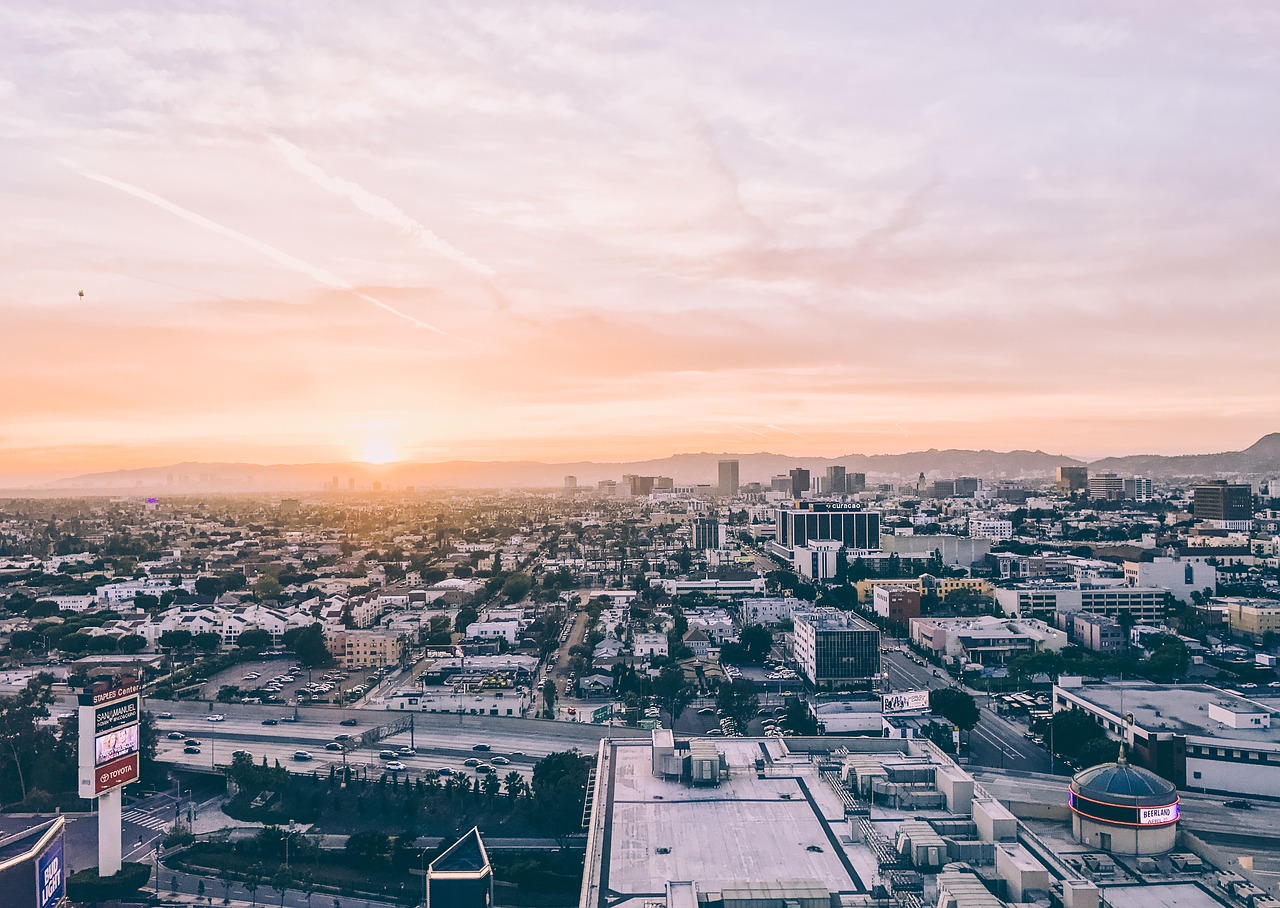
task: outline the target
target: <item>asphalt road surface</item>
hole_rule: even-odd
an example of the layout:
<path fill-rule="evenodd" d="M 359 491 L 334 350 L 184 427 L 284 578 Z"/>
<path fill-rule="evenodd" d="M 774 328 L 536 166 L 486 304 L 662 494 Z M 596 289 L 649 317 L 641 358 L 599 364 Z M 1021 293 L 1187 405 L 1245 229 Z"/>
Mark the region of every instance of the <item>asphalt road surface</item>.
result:
<path fill-rule="evenodd" d="M 965 689 L 973 696 L 980 707 L 980 720 L 968 737 L 968 752 L 959 754 L 975 765 L 1042 773 L 1051 772 L 1051 761 L 1048 751 L 1025 738 L 1023 729 L 985 708 L 985 695 Z M 929 664 L 921 665 L 913 661 L 910 653 L 894 651 L 882 655 L 882 670 L 888 674 L 889 683 L 894 690 L 946 688 L 955 685 L 949 675 Z"/>

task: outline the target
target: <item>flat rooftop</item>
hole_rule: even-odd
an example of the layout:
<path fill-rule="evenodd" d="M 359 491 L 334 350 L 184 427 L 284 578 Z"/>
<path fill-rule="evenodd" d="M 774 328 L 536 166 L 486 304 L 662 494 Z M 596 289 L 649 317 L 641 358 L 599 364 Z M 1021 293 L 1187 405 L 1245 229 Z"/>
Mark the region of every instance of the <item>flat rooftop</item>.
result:
<path fill-rule="evenodd" d="M 1130 713 L 1134 716 L 1135 725 L 1149 732 L 1166 732 L 1280 745 L 1280 726 L 1265 728 L 1220 728 L 1218 722 L 1208 716 L 1209 705 L 1224 706 L 1238 713 L 1271 714 L 1267 706 L 1233 693 L 1204 684 L 1161 685 L 1142 682 L 1121 682 L 1061 689 L 1066 693 L 1088 702 L 1118 716 Z"/>
<path fill-rule="evenodd" d="M 599 874 L 592 877 L 582 905 L 637 907 L 665 892 L 668 881 L 695 881 L 702 892 L 760 883 L 790 881 L 818 884 L 835 893 L 865 892 L 867 887 L 833 825 L 844 823 L 843 805 L 806 756 L 788 756 L 781 742 L 753 739 L 714 741 L 727 758 L 732 776 L 717 787 L 691 787 L 653 777 L 650 741 L 613 741 L 606 743 L 603 828 L 598 831 Z M 764 757 L 771 765 L 769 778 L 758 779 L 753 763 Z"/>

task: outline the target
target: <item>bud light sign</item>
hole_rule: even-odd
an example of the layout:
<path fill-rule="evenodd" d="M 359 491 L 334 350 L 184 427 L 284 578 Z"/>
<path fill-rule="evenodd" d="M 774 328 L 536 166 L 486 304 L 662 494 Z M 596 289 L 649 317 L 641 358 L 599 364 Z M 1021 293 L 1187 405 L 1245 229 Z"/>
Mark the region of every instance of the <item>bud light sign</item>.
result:
<path fill-rule="evenodd" d="M 37 908 L 53 908 L 62 900 L 65 890 L 64 865 L 64 840 L 60 834 L 38 859 L 36 864 L 37 882 Z"/>

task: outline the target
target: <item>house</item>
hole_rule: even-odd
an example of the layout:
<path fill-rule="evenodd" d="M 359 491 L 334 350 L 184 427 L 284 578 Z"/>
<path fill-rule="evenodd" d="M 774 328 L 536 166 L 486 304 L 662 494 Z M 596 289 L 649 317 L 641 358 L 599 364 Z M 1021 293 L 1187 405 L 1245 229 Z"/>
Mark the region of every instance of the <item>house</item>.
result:
<path fill-rule="evenodd" d="M 711 646 L 711 640 L 703 629 L 694 626 L 683 636 L 683 642 L 695 656 L 702 660 L 708 657 Z"/>
<path fill-rule="evenodd" d="M 601 673 L 595 673 L 582 678 L 579 682 L 579 689 L 582 697 L 598 697 L 609 696 L 613 693 L 614 681 L 612 675 Z"/>
<path fill-rule="evenodd" d="M 633 652 L 636 657 L 643 658 L 666 657 L 669 653 L 669 642 L 666 634 L 658 633 L 636 633 L 633 638 Z"/>

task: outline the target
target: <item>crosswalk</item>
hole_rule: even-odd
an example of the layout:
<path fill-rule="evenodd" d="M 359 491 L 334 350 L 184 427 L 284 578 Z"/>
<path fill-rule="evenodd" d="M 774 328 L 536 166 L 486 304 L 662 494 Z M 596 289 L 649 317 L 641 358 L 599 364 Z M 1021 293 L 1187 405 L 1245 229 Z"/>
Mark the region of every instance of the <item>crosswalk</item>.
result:
<path fill-rule="evenodd" d="M 122 820 L 156 831 L 164 831 L 171 823 L 162 816 L 155 816 L 145 811 L 135 809 L 122 814 Z"/>

